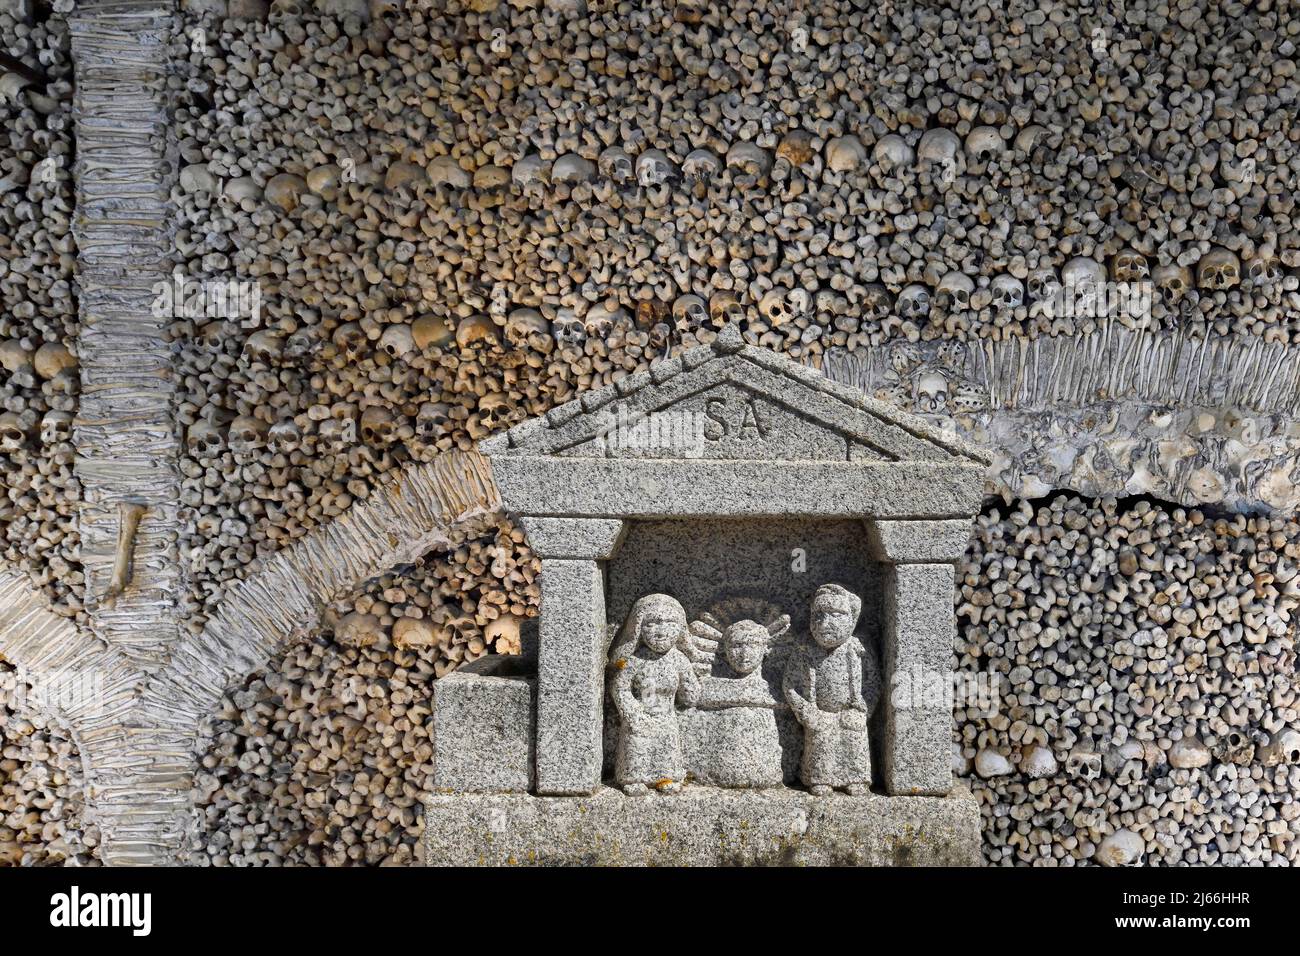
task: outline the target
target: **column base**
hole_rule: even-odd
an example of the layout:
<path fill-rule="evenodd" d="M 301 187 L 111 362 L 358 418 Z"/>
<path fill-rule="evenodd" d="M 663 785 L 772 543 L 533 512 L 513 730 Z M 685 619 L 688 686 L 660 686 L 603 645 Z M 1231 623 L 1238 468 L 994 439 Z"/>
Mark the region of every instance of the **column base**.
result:
<path fill-rule="evenodd" d="M 607 787 L 589 797 L 543 797 L 521 794 L 461 794 L 432 796 L 426 805 L 426 865 L 644 866 L 795 865 L 917 866 L 981 866 L 980 812 L 975 798 L 962 788 L 944 797 L 831 794 L 823 797 L 792 789 L 736 790 L 689 786 L 679 794 L 631 796 Z"/>

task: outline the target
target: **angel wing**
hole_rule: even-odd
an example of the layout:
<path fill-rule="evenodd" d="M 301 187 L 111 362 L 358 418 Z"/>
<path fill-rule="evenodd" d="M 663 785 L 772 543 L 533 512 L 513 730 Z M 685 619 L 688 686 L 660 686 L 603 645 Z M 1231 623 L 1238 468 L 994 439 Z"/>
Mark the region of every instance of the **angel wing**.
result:
<path fill-rule="evenodd" d="M 682 650 L 694 666 L 698 674 L 705 675 L 711 672 L 723 635 L 710 615 L 704 615 L 702 619 L 690 623 Z"/>

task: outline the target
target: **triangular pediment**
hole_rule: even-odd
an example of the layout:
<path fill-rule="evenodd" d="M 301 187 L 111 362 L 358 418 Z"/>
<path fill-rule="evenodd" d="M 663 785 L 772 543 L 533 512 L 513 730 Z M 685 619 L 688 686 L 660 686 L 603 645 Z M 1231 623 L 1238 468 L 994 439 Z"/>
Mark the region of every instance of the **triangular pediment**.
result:
<path fill-rule="evenodd" d="M 752 461 L 924 461 L 987 464 L 987 459 L 979 449 L 921 419 L 826 378 L 817 371 L 769 350 L 743 345 L 735 337 L 655 363 L 649 370 L 584 395 L 481 445 L 486 454 L 598 458 L 656 458 Z"/>

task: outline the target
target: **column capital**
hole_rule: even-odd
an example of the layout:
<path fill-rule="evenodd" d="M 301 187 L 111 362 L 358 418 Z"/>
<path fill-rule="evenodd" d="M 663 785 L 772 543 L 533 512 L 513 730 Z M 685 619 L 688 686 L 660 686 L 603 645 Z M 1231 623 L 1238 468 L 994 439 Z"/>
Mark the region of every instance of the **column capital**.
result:
<path fill-rule="evenodd" d="M 958 562 L 965 554 L 972 532 L 972 522 L 968 519 L 867 519 L 866 523 L 869 551 L 874 559 L 895 564 L 948 564 Z"/>
<path fill-rule="evenodd" d="M 540 558 L 607 560 L 616 553 L 624 537 L 626 522 L 620 519 L 607 519 L 571 517 L 521 517 L 521 523 L 527 537 L 529 546 Z"/>

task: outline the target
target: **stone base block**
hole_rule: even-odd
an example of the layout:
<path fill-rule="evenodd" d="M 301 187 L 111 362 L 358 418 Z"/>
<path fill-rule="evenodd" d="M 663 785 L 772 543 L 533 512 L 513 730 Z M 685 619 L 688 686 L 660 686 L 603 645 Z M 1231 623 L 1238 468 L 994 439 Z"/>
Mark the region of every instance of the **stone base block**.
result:
<path fill-rule="evenodd" d="M 542 797 L 523 794 L 461 794 L 433 796 L 426 804 L 426 858 L 429 865 L 676 866 L 756 865 L 978 866 L 981 861 L 979 808 L 972 794 L 960 789 L 945 797 L 869 795 L 858 797 L 836 794 L 822 798 L 797 790 L 728 790 L 689 786 L 680 794 L 630 797 L 608 787 L 589 797 Z"/>

